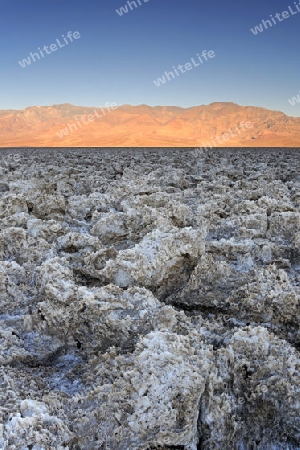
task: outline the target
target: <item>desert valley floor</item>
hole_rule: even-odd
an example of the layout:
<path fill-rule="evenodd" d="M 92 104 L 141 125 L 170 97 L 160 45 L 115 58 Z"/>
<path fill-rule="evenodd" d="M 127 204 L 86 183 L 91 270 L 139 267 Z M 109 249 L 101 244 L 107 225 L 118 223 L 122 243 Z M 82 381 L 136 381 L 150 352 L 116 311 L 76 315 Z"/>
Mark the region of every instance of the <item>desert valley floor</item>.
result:
<path fill-rule="evenodd" d="M 19 148 L 0 150 L 0 450 L 176 450 L 300 450 L 300 360 L 299 356 L 300 242 L 300 149 L 241 148 L 200 151 L 180 148 L 44 149 Z"/>

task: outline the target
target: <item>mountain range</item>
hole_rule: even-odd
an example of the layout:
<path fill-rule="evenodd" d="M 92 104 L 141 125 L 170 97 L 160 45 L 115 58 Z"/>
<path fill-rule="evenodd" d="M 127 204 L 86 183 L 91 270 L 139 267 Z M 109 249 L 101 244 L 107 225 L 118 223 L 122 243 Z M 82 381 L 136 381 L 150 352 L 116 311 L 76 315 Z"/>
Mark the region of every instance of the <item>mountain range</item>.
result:
<path fill-rule="evenodd" d="M 67 103 L 49 106 L 33 106 L 20 110 L 0 110 L 0 147 L 138 147 L 142 146 L 153 147 L 294 147 L 300 147 L 300 118 L 288 116 L 281 112 L 253 106 L 243 106 L 230 102 L 215 102 L 210 104 L 186 108 L 174 106 L 158 106 L 152 107 L 144 104 L 136 106 L 126 105 L 103 108 L 78 106 Z"/>

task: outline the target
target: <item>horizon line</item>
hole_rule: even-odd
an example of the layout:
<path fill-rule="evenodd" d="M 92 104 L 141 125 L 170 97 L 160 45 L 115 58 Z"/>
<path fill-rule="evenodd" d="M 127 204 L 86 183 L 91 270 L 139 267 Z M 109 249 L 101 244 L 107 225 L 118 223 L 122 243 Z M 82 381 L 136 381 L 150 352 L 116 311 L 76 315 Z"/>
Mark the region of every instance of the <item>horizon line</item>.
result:
<path fill-rule="evenodd" d="M 118 109 L 124 107 L 135 107 L 146 106 L 150 108 L 176 108 L 186 110 L 197 108 L 210 106 L 216 104 L 230 104 L 235 105 L 242 108 L 256 108 L 263 109 L 268 111 L 277 112 L 281 113 L 288 117 L 295 118 L 300 118 L 300 116 L 293 116 L 287 114 L 281 110 L 275 110 L 267 108 L 262 106 L 252 105 L 242 105 L 238 103 L 231 101 L 214 101 L 214 102 L 186 107 L 175 105 L 149 105 L 145 103 L 137 104 L 130 104 L 126 103 L 118 105 Z M 87 108 L 93 108 L 97 109 L 108 108 L 104 106 L 96 106 L 78 105 L 67 102 L 62 103 L 57 103 L 50 105 L 31 105 L 21 109 L 14 109 L 10 108 L 6 109 L 0 109 L 0 112 L 9 111 L 21 111 L 32 108 L 45 108 L 61 106 L 65 105 L 69 105 L 74 107 Z"/>

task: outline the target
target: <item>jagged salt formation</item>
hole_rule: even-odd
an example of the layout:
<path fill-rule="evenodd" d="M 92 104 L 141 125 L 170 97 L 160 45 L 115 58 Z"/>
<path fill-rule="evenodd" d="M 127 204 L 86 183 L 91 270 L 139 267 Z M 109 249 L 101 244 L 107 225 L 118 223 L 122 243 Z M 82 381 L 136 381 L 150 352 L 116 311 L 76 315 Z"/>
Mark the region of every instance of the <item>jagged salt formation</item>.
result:
<path fill-rule="evenodd" d="M 39 150 L 20 149 L 1 151 L 0 173 L 0 450 L 148 450 L 152 449 L 217 450 L 300 450 L 299 302 L 300 291 L 300 153 L 297 149 L 275 150 L 216 150 L 210 153 L 162 149 L 100 149 Z"/>

